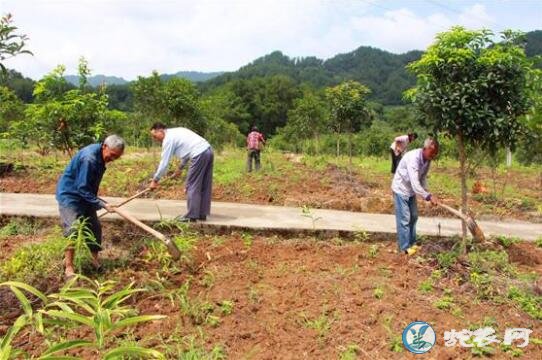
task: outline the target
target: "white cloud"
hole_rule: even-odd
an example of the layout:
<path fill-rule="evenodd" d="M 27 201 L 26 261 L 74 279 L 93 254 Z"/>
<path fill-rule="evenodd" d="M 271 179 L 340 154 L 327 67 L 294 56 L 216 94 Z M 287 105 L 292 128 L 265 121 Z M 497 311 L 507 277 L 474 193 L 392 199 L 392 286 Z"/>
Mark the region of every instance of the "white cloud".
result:
<path fill-rule="evenodd" d="M 395 52 L 402 52 L 416 48 L 423 49 L 433 40 L 435 34 L 459 23 L 469 27 L 491 27 L 495 21 L 483 4 L 473 4 L 457 13 L 434 7 L 432 12 L 422 14 L 410 9 L 408 2 L 399 2 L 401 8 L 391 9 L 389 2 L 342 0 L 196 0 L 190 1 L 152 0 L 0 0 L 0 13 L 12 12 L 16 26 L 30 37 L 29 48 L 35 53 L 33 57 L 22 55 L 10 60 L 7 64 L 36 79 L 60 63 L 67 65 L 67 73 L 75 73 L 79 56 L 86 56 L 94 73 L 122 76 L 129 79 L 148 74 L 155 69 L 161 72 L 175 72 L 181 70 L 213 71 L 222 70 L 233 70 L 273 50 L 281 50 L 291 56 L 315 56 L 326 58 L 342 52 L 348 52 L 362 45 L 369 45 Z"/>

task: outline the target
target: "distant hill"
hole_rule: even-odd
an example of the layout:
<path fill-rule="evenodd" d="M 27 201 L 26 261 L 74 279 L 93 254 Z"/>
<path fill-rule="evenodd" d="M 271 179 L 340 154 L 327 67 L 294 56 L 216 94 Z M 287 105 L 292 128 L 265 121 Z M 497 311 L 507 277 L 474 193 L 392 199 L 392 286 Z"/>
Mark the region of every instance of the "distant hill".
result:
<path fill-rule="evenodd" d="M 120 77 L 112 76 L 99 75 L 95 75 L 88 78 L 88 82 L 91 86 L 95 87 L 103 84 L 108 85 L 122 85 L 128 83 L 128 81 Z M 76 75 L 67 75 L 63 77 L 70 83 L 76 86 L 79 86 L 79 77 Z"/>
<path fill-rule="evenodd" d="M 402 91 L 414 85 L 415 79 L 405 70 L 405 65 L 420 58 L 423 52 L 414 50 L 401 54 L 396 54 L 372 47 L 362 46 L 353 51 L 337 55 L 326 60 L 314 57 L 292 58 L 285 55 L 281 51 L 276 51 L 261 57 L 233 72 L 208 72 L 182 71 L 172 74 L 162 74 L 161 78 L 181 77 L 198 83 L 203 90 L 207 90 L 224 85 L 231 81 L 261 77 L 268 77 L 276 75 L 284 75 L 288 76 L 298 83 L 306 83 L 318 88 L 337 84 L 345 80 L 354 80 L 362 82 L 372 90 L 371 99 L 386 105 L 393 105 L 402 103 Z M 34 81 L 12 70 L 9 76 L 0 76 L 0 85 L 4 84 L 15 90 L 18 96 L 26 102 L 31 102 Z M 537 30 L 526 33 L 526 54 L 531 57 L 542 54 L 542 30 Z M 130 82 L 120 77 L 100 75 L 96 75 L 89 78 L 89 82 L 93 87 L 102 84 L 123 86 Z M 74 85 L 78 86 L 78 76 L 69 75 L 65 78 Z M 536 65 L 542 69 L 542 60 Z"/>
<path fill-rule="evenodd" d="M 337 55 L 329 59 L 325 60 L 314 57 L 296 58 L 291 58 L 278 51 L 273 52 L 261 57 L 233 72 L 229 72 L 208 81 L 202 84 L 203 89 L 209 89 L 226 84 L 231 81 L 261 77 L 268 77 L 276 75 L 287 75 L 299 83 L 307 83 L 316 87 L 331 86 L 346 80 L 356 80 L 368 86 L 372 90 L 371 99 L 386 105 L 394 105 L 402 103 L 402 92 L 415 84 L 415 78 L 405 70 L 405 65 L 420 58 L 423 52 L 418 50 L 414 50 L 401 54 L 396 54 L 372 47 L 362 46 L 353 51 Z M 526 54 L 529 56 L 542 55 L 542 30 L 537 30 L 526 33 Z"/>
<path fill-rule="evenodd" d="M 184 71 L 180 71 L 174 74 L 160 74 L 161 78 L 165 80 L 175 77 L 179 77 L 195 82 L 200 82 L 208 80 L 223 74 L 223 72 L 210 72 Z M 109 85 L 123 85 L 130 82 L 121 77 L 101 75 L 99 74 L 89 77 L 88 80 L 89 84 L 94 87 L 104 84 Z M 76 75 L 66 75 L 65 78 L 68 82 L 76 86 L 80 85 L 79 84 L 79 77 Z"/>
<path fill-rule="evenodd" d="M 375 48 L 362 46 L 351 52 L 337 55 L 327 60 L 319 59 L 315 57 L 297 58 L 290 58 L 278 50 L 255 60 L 251 63 L 242 67 L 237 71 L 223 74 L 205 83 L 203 87 L 208 88 L 216 87 L 237 79 L 248 79 L 254 77 L 264 77 L 278 75 L 286 75 L 301 83 L 308 83 L 316 87 L 331 86 L 346 80 L 354 80 L 364 83 L 372 90 L 371 98 L 385 104 L 401 104 L 401 95 L 404 90 L 414 85 L 414 77 L 406 72 L 405 65 L 421 57 L 422 51 L 411 51 L 404 54 L 395 54 Z"/>
<path fill-rule="evenodd" d="M 161 74 L 161 78 L 166 80 L 175 77 L 183 78 L 195 82 L 201 82 L 209 80 L 221 75 L 225 72 L 208 72 L 186 71 L 180 71 L 174 74 Z"/>

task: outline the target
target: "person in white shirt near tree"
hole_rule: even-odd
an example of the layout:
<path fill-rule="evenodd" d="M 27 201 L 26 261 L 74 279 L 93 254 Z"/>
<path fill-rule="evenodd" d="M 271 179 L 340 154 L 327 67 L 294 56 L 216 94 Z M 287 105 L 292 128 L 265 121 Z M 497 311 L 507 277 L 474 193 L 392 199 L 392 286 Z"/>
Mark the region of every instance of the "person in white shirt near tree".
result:
<path fill-rule="evenodd" d="M 399 136 L 395 138 L 393 143 L 391 144 L 390 149 L 392 163 L 391 164 L 391 173 L 394 174 L 400 161 L 408 146 L 412 142 L 417 138 L 417 133 L 407 133 L 409 134 Z"/>

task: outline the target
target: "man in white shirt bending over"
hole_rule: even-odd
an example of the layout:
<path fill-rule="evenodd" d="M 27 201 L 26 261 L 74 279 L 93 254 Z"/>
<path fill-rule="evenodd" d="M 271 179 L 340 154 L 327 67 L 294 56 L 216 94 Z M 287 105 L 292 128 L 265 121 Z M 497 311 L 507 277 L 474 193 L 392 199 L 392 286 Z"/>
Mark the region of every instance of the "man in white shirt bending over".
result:
<path fill-rule="evenodd" d="M 417 137 L 417 133 L 408 133 L 407 135 L 403 135 L 396 137 L 390 147 L 391 158 L 392 162 L 391 173 L 395 174 L 396 169 L 403 155 L 407 148 L 409 143 L 413 142 Z"/>
<path fill-rule="evenodd" d="M 426 138 L 423 149 L 418 149 L 412 150 L 406 153 L 400 162 L 393 179 L 391 188 L 393 192 L 396 218 L 397 236 L 399 250 L 409 255 L 414 255 L 417 249 L 416 242 L 416 224 L 418 217 L 416 195 L 433 204 L 438 202 L 436 197 L 427 191 L 427 174 L 429 170 L 431 161 L 438 155 L 439 145 L 436 139 L 430 138 Z"/>
<path fill-rule="evenodd" d="M 167 128 L 164 124 L 157 122 L 151 128 L 151 135 L 154 140 L 162 143 L 162 147 L 161 160 L 150 184 L 151 189 L 157 188 L 160 178 L 166 173 L 168 165 L 173 155 L 182 160 L 179 169 L 175 172 L 178 176 L 188 161 L 191 161 L 188 172 L 186 182 L 187 203 L 188 211 L 184 216 L 179 216 L 177 220 L 185 222 L 194 222 L 198 220 L 205 221 L 210 212 L 212 192 L 212 186 L 213 166 L 214 156 L 212 148 L 206 140 L 194 132 L 186 128 L 181 127 L 175 128 Z"/>

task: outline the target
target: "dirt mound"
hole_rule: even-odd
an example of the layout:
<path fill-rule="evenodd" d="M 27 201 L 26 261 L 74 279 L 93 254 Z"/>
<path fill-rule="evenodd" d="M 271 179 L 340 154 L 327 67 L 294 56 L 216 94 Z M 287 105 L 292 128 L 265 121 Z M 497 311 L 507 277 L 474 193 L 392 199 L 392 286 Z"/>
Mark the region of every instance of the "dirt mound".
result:
<path fill-rule="evenodd" d="M 508 248 L 508 252 L 510 261 L 518 263 L 524 265 L 531 266 L 542 265 L 542 249 L 537 247 L 533 244 L 529 243 L 525 243 L 517 243 L 512 245 Z"/>

